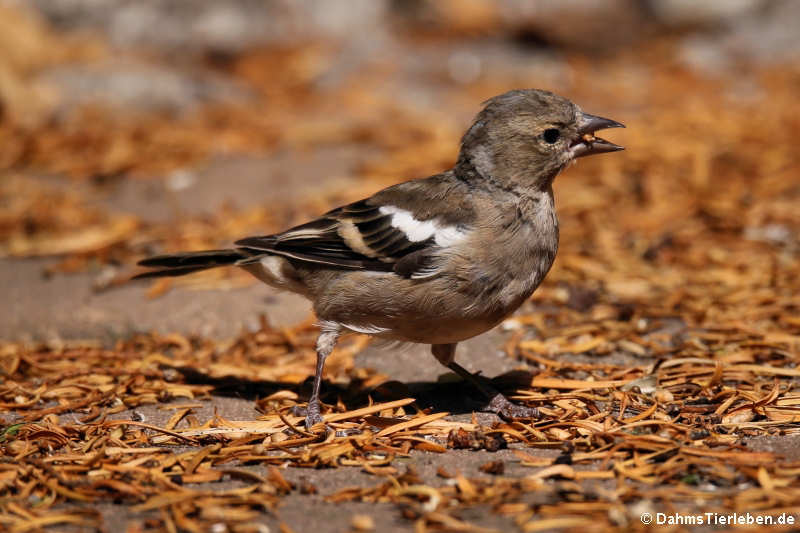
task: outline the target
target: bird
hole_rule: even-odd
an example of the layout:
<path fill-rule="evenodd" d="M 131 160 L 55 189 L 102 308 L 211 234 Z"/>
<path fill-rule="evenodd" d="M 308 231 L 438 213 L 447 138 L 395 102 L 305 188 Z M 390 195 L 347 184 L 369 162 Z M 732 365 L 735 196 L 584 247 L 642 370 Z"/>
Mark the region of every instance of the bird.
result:
<path fill-rule="evenodd" d="M 568 99 L 542 89 L 516 89 L 488 99 L 463 136 L 455 165 L 442 173 L 389 186 L 369 197 L 332 210 L 308 222 L 276 234 L 241 238 L 229 249 L 159 255 L 138 262 L 148 269 L 134 278 L 178 276 L 220 266 L 238 266 L 270 286 L 302 295 L 311 301 L 320 329 L 316 344 L 316 369 L 303 423 L 309 430 L 322 422 L 320 392 L 325 361 L 342 335 L 355 332 L 387 340 L 431 345 L 432 356 L 478 389 L 487 399 L 484 409 L 507 419 L 540 417 L 538 409 L 516 404 L 455 361 L 456 344 L 490 330 L 514 312 L 532 295 L 552 266 L 560 239 L 552 184 L 557 175 L 579 157 L 625 149 L 594 135 L 597 130 L 625 127 L 620 122 L 587 113 Z"/>

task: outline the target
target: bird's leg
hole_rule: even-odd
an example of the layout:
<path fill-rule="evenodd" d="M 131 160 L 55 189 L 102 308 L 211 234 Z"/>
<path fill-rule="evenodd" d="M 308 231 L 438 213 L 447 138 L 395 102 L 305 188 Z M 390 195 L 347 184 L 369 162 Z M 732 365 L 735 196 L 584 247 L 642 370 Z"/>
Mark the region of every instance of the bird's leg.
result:
<path fill-rule="evenodd" d="M 506 419 L 513 418 L 539 418 L 540 414 L 537 408 L 529 407 L 513 403 L 506 398 L 503 394 L 492 387 L 485 385 L 478 380 L 475 374 L 471 373 L 453 360 L 446 366 L 477 388 L 490 401 L 484 406 L 483 410 L 494 413 Z"/>
<path fill-rule="evenodd" d="M 315 425 L 323 422 L 320 410 L 320 402 L 319 398 L 322 380 L 322 376 L 325 360 L 333 350 L 341 331 L 340 325 L 327 322 L 324 323 L 316 344 L 317 362 L 312 391 L 306 411 L 305 425 L 308 430 Z"/>
<path fill-rule="evenodd" d="M 450 369 L 465 380 L 477 388 L 489 401 L 484 407 L 485 411 L 494 413 L 504 418 L 539 418 L 540 414 L 538 409 L 512 403 L 502 393 L 490 386 L 485 385 L 476 376 L 454 361 L 456 344 L 446 344 L 444 345 L 432 345 L 432 352 L 439 362 Z"/>

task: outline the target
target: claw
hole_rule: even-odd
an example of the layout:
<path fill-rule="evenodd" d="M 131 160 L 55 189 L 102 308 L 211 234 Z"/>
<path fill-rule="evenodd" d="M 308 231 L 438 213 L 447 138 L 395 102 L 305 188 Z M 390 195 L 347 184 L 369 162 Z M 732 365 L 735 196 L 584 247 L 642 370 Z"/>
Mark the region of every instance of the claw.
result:
<path fill-rule="evenodd" d="M 533 418 L 538 419 L 542 416 L 540 412 L 537 408 L 520 405 L 511 402 L 502 394 L 499 392 L 493 396 L 485 407 L 486 411 L 494 413 L 498 415 L 504 419 L 509 420 L 520 418 Z"/>
<path fill-rule="evenodd" d="M 316 425 L 324 422 L 324 420 L 320 413 L 319 406 L 314 409 L 314 405 L 311 404 L 307 407 L 296 405 L 290 408 L 290 413 L 295 416 L 305 417 L 304 426 L 307 431 L 310 431 Z M 328 426 L 325 427 L 329 430 Z"/>
<path fill-rule="evenodd" d="M 294 405 L 289 409 L 289 413 L 294 416 L 303 417 L 305 417 L 307 413 L 307 409 L 304 407 L 300 405 Z"/>
<path fill-rule="evenodd" d="M 304 424 L 307 431 L 309 431 L 318 424 L 323 424 L 324 420 L 319 411 L 318 405 L 316 409 L 312 409 L 311 406 L 306 410 L 306 415 Z"/>

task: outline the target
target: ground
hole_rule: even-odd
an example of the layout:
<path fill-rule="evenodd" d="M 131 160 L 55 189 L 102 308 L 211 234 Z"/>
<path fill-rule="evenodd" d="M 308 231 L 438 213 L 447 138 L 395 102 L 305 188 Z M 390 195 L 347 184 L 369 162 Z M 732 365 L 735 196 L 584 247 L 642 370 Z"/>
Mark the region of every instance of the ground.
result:
<path fill-rule="evenodd" d="M 796 97 L 800 76 L 795 3 L 756 0 L 705 11 L 680 2 L 577 2 L 530 11 L 523 2 L 367 2 L 343 11 L 335 4 L 194 1 L 190 4 L 60 2 L 0 3 L 0 271 L 6 303 L 0 310 L 0 524 L 11 531 L 374 531 L 711 530 L 731 525 L 718 521 L 734 512 L 746 520 L 800 520 L 800 397 L 796 392 L 800 358 L 800 163 L 792 134 L 800 125 Z M 497 329 L 459 345 L 457 361 L 543 414 L 540 420 L 505 420 L 480 412 L 480 395 L 436 363 L 425 346 L 379 346 L 358 335 L 343 340 L 326 367 L 323 397 L 328 427 L 307 432 L 292 408 L 307 401 L 314 362 L 314 319 L 304 299 L 257 284 L 245 274 L 223 269 L 173 280 L 130 282 L 137 259 L 156 253 L 227 246 L 239 237 L 276 231 L 397 182 L 442 171 L 454 162 L 460 135 L 484 99 L 514 87 L 548 88 L 578 102 L 586 111 L 622 121 L 628 128 L 607 133 L 627 150 L 583 160 L 557 178 L 555 192 L 562 233 L 557 263 L 535 295 Z M 704 524 L 663 523 L 675 517 L 706 517 Z"/>

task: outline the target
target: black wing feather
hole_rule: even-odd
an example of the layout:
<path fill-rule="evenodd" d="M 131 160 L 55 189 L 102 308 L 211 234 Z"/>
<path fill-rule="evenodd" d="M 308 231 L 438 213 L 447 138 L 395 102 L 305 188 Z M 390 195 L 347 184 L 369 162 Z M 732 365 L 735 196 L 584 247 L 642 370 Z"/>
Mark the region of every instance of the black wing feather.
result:
<path fill-rule="evenodd" d="M 297 261 L 355 270 L 392 271 L 404 257 L 414 253 L 415 260 L 404 262 L 401 275 L 409 278 L 413 272 L 412 265 L 430 264 L 425 258 L 425 251 L 433 252 L 436 246 L 433 238 L 412 243 L 404 232 L 392 226 L 392 215 L 381 212 L 379 206 L 370 205 L 367 199 L 332 210 L 319 218 L 279 234 L 241 239 L 234 244 L 255 257 L 242 260 L 239 264 L 255 261 L 257 256 L 265 253 L 280 255 Z M 359 242 L 353 242 L 352 232 L 357 233 Z M 350 232 L 344 230 L 346 225 Z"/>
<path fill-rule="evenodd" d="M 208 250 L 200 252 L 190 252 L 179 254 L 161 255 L 147 258 L 138 262 L 137 265 L 148 267 L 182 268 L 187 267 L 197 267 L 208 268 L 217 264 L 222 265 L 231 264 L 243 258 L 241 251 L 231 250 Z"/>

